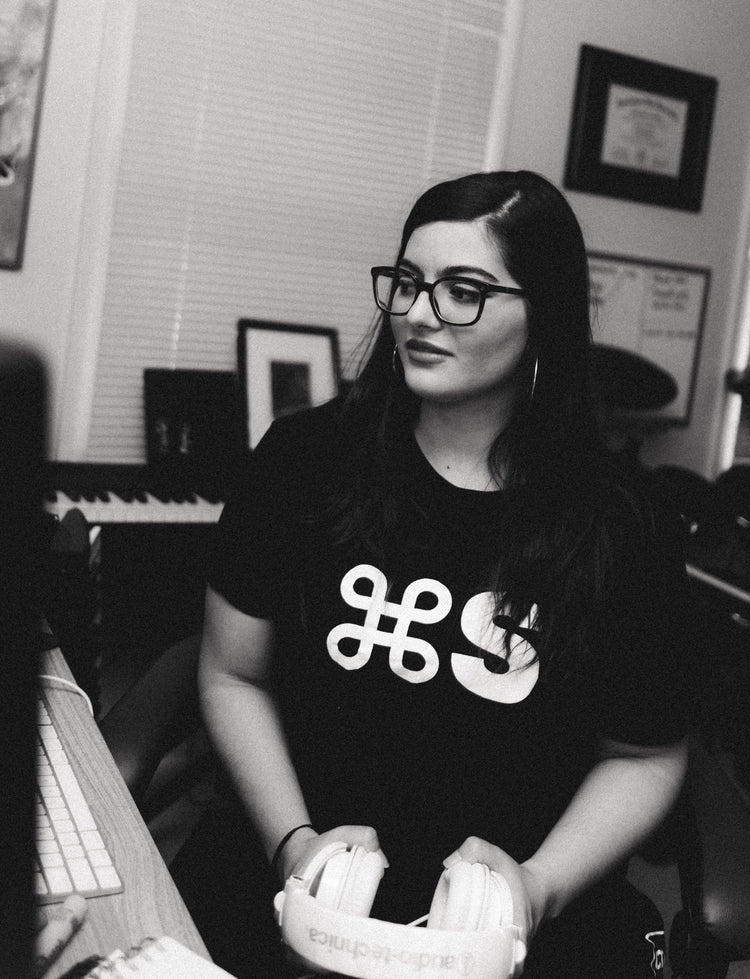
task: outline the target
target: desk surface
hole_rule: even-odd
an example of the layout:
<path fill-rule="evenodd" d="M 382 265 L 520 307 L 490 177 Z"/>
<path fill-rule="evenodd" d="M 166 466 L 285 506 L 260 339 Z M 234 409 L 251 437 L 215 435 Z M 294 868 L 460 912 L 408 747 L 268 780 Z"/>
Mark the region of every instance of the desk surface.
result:
<path fill-rule="evenodd" d="M 94 954 L 108 954 L 116 948 L 126 949 L 148 936 L 169 935 L 208 959 L 206 948 L 128 791 L 83 698 L 75 692 L 44 680 L 44 689 L 56 726 L 78 776 L 90 807 L 125 885 L 122 893 L 87 900 L 87 915 L 80 929 L 44 978 L 56 979 L 80 960 Z M 73 679 L 60 650 L 53 650 L 43 654 L 41 673 Z M 39 907 L 40 917 L 48 917 L 56 905 Z"/>

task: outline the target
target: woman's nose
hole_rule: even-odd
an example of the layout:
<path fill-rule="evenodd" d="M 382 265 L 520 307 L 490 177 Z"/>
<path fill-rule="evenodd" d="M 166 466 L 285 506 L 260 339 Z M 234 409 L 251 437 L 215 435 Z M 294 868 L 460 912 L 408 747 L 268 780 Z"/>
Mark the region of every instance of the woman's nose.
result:
<path fill-rule="evenodd" d="M 411 325 L 435 329 L 441 328 L 442 324 L 435 313 L 431 303 L 430 295 L 425 291 L 421 291 L 418 295 L 416 301 L 406 315 L 407 320 Z"/>

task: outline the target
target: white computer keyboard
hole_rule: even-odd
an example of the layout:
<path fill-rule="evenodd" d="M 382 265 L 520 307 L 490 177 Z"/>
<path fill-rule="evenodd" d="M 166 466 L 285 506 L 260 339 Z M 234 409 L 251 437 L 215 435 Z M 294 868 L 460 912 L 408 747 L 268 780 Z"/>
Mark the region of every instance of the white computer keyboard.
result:
<path fill-rule="evenodd" d="M 35 891 L 37 903 L 52 903 L 62 901 L 74 891 L 88 897 L 117 893 L 123 889 L 122 883 L 57 732 L 44 700 L 40 696 L 38 708 L 38 782 L 37 805 Z"/>

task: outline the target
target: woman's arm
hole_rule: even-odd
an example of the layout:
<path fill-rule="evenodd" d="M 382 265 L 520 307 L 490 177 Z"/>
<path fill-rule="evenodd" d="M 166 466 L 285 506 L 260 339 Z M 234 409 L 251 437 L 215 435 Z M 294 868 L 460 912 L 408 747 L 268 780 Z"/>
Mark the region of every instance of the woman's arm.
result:
<path fill-rule="evenodd" d="M 269 860 L 288 831 L 311 821 L 288 750 L 278 709 L 269 686 L 274 645 L 274 632 L 272 622 L 244 614 L 209 587 L 207 591 L 204 625 L 199 664 L 199 690 L 204 718 L 213 742 L 232 777 L 236 789 L 259 834 Z M 285 845 L 279 865 L 282 881 L 318 849 L 332 839 L 359 844 L 375 851 L 379 846 L 375 832 L 370 827 L 340 827 L 320 835 L 310 828 L 299 829 Z"/>
<path fill-rule="evenodd" d="M 632 854 L 663 820 L 677 798 L 686 771 L 687 751 L 685 742 L 656 748 L 648 748 L 605 742 L 602 758 L 589 773 L 560 819 L 535 854 L 520 866 L 500 848 L 472 837 L 457 850 L 457 856 L 471 862 L 483 862 L 506 876 L 514 898 L 515 920 L 529 941 L 544 918 L 557 916 L 570 901 Z"/>

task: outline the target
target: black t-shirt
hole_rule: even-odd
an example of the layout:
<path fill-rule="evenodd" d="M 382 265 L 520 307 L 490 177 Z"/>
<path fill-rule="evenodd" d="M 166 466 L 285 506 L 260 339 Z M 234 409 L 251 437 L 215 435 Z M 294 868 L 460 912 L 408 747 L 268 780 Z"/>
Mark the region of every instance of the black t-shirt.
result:
<path fill-rule="evenodd" d="M 275 422 L 249 460 L 248 470 L 220 519 L 217 547 L 209 573 L 210 585 L 243 613 L 274 621 L 277 640 L 276 685 L 292 755 L 314 826 L 320 831 L 342 824 L 372 824 L 391 863 L 377 898 L 391 920 L 409 920 L 426 911 L 445 857 L 471 834 L 498 844 L 521 862 L 537 850 L 594 763 L 600 737 L 649 745 L 669 743 L 681 735 L 668 587 L 658 597 L 641 577 L 628 581 L 628 560 L 624 554 L 621 604 L 601 650 L 601 665 L 572 682 L 546 681 L 534 653 L 534 609 L 513 635 L 508 656 L 503 625 L 495 625 L 491 572 L 504 499 L 502 492 L 480 492 L 453 487 L 433 470 L 409 433 L 396 455 L 415 502 L 413 520 L 406 505 L 384 559 L 367 550 L 345 557 L 332 541 L 326 523 L 306 518 L 327 496 L 334 481 L 350 477 L 337 470 L 329 447 L 343 438 L 336 403 Z M 659 551 L 680 563 L 677 545 L 663 537 Z"/>

